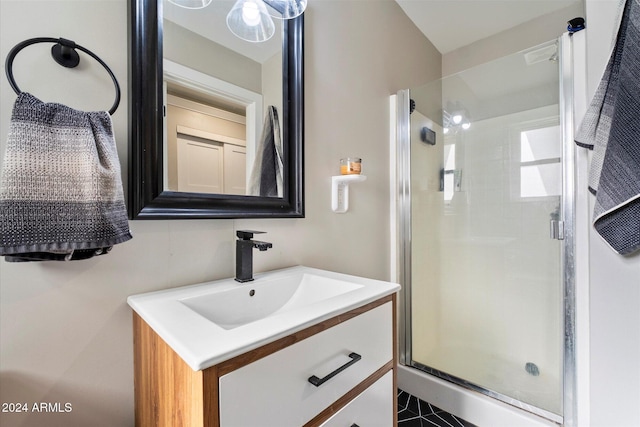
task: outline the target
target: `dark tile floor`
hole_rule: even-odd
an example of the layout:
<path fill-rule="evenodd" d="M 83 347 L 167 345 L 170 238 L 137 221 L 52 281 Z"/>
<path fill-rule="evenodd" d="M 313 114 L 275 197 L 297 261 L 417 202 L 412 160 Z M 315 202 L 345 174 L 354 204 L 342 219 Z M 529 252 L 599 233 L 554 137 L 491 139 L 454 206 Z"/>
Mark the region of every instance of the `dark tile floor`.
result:
<path fill-rule="evenodd" d="M 398 427 L 431 427 L 435 426 L 442 427 L 477 427 L 466 421 L 452 415 L 432 405 L 417 398 L 402 390 L 398 390 Z"/>

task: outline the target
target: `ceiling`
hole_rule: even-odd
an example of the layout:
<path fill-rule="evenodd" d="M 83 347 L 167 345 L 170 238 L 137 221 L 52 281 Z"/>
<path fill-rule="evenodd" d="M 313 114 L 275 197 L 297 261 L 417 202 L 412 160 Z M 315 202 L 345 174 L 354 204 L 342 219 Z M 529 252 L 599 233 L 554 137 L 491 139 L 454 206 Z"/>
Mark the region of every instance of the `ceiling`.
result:
<path fill-rule="evenodd" d="M 533 19 L 573 5 L 582 0 L 395 0 L 409 17 L 442 54 L 447 53 L 477 41 L 506 30 Z"/>

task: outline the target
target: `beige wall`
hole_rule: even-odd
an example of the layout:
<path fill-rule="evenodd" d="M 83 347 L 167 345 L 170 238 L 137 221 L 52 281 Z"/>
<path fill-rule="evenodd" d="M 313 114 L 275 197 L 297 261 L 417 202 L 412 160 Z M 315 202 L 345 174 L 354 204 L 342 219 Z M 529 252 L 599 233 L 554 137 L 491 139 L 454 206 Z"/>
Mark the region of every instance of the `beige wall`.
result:
<path fill-rule="evenodd" d="M 259 63 L 237 53 L 193 32 L 186 30 L 182 27 L 170 21 L 165 20 L 163 30 L 164 39 L 163 44 L 164 57 L 180 64 L 257 93 L 262 93 L 261 80 L 261 67 Z M 209 54 L 202 53 L 207 51 Z"/>
<path fill-rule="evenodd" d="M 0 414 L 0 424 L 9 426 L 122 427 L 133 426 L 133 382 L 131 314 L 125 299 L 131 294 L 233 276 L 234 230 L 243 226 L 268 232 L 263 239 L 274 243 L 274 249 L 255 255 L 256 271 L 301 264 L 382 279 L 389 276 L 388 189 L 388 112 L 389 95 L 402 88 L 420 85 L 440 77 L 440 54 L 427 42 L 392 0 L 369 0 L 365 9 L 360 1 L 313 0 L 306 15 L 305 63 L 306 115 L 305 172 L 306 218 L 294 220 L 238 220 L 132 221 L 133 240 L 115 247 L 108 256 L 70 263 L 11 264 L 0 261 L 0 402 L 71 402 L 73 409 L 69 414 Z M 27 38 L 45 36 L 69 38 L 94 51 L 111 66 L 123 88 L 123 102 L 113 117 L 118 149 L 126 182 L 127 140 L 127 51 L 126 2 L 122 0 L 41 1 L 1 0 L 0 5 L 0 56 L 4 59 L 12 46 Z M 100 67 L 84 62 L 81 70 L 63 70 L 48 57 L 49 45 L 25 49 L 16 59 L 14 72 L 19 85 L 44 100 L 62 102 L 81 109 L 109 109 L 114 91 Z M 362 156 L 368 180 L 351 191 L 350 211 L 342 216 L 330 212 L 330 176 L 337 173 L 339 158 L 349 155 Z M 0 148 L 3 153 L 14 95 L 4 77 L 0 83 Z"/>
<path fill-rule="evenodd" d="M 267 107 L 271 105 L 275 106 L 277 111 L 281 132 L 283 128 L 283 99 L 282 95 L 283 91 L 282 78 L 282 53 L 279 52 L 267 60 L 262 64 L 262 76 L 263 114 L 266 119 Z M 258 129 L 260 137 L 263 128 Z"/>

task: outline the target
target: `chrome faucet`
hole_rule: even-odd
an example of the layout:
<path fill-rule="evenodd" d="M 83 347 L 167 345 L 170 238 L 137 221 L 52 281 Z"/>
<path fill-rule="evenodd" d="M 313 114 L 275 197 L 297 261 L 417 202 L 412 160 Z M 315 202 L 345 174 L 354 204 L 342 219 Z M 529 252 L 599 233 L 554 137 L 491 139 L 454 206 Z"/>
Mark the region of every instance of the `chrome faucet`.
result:
<path fill-rule="evenodd" d="M 236 242 L 236 275 L 235 280 L 239 282 L 246 282 L 254 280 L 253 277 L 253 248 L 256 248 L 260 251 L 265 251 L 270 248 L 272 248 L 272 243 L 254 240 L 251 240 L 254 234 L 262 234 L 262 231 L 244 230 L 238 230 L 236 234 L 238 238 Z"/>

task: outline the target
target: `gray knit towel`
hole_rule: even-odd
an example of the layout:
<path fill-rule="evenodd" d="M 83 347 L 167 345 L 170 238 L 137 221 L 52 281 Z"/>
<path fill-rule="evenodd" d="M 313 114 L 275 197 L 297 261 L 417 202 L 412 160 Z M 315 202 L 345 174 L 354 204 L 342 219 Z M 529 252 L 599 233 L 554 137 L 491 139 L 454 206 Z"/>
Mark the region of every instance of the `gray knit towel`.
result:
<path fill-rule="evenodd" d="M 268 106 L 267 112 L 259 145 L 258 145 L 250 179 L 248 195 L 253 195 L 271 197 L 283 197 L 283 171 L 282 148 L 278 115 L 276 108 L 273 106 Z"/>
<path fill-rule="evenodd" d="M 45 103 L 24 91 L 17 97 L 12 114 L 0 183 L 0 253 L 9 262 L 54 260 L 78 260 L 108 253 L 113 245 L 131 239 L 124 201 L 120 168 L 110 115 L 106 112 L 82 112 L 60 104 Z"/>
<path fill-rule="evenodd" d="M 581 125 L 576 134 L 576 144 L 593 150 L 589 181 L 589 189 L 596 197 L 593 216 L 594 227 L 607 243 L 619 254 L 628 255 L 640 250 L 640 0 L 627 0 L 618 32 L 616 43 L 602 79 L 590 104 Z"/>

